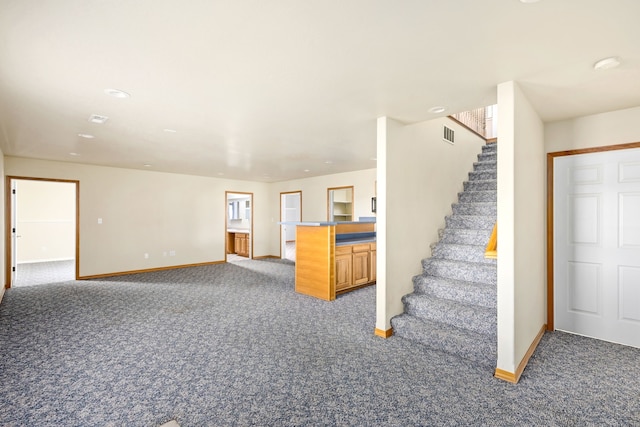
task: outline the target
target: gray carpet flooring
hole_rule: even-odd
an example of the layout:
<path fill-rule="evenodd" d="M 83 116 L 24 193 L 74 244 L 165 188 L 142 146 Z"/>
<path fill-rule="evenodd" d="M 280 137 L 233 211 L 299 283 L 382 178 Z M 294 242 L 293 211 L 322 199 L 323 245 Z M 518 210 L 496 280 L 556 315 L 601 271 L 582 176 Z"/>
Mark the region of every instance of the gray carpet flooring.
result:
<path fill-rule="evenodd" d="M 293 263 L 279 260 L 250 261 L 118 277 L 110 279 L 8 289 L 0 308 L 0 426 L 157 426 L 175 419 L 180 426 L 591 426 L 640 426 L 640 350 L 557 332 L 545 335 L 517 386 L 493 378 L 491 370 L 476 366 L 455 356 L 428 349 L 399 337 L 375 338 L 375 287 L 363 288 L 327 302 L 294 293 Z"/>

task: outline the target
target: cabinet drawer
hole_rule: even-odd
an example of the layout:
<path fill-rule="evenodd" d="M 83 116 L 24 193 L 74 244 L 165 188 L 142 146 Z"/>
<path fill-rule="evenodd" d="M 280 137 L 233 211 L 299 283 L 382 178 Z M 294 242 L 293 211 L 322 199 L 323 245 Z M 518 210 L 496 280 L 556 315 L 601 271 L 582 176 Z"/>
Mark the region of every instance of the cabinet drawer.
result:
<path fill-rule="evenodd" d="M 336 255 L 341 254 L 350 254 L 352 251 L 352 245 L 343 245 L 341 246 L 336 246 L 335 249 L 335 253 Z"/>
<path fill-rule="evenodd" d="M 357 244 L 353 245 L 353 252 L 366 252 L 370 250 L 370 244 L 366 243 L 368 244 Z"/>

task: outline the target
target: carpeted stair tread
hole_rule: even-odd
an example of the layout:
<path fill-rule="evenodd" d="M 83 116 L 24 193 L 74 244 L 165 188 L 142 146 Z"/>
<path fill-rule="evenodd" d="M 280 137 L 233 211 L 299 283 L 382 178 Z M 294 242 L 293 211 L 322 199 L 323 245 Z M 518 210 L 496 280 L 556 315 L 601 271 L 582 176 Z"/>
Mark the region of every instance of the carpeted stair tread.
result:
<path fill-rule="evenodd" d="M 483 245 L 469 244 L 447 243 L 438 242 L 432 249 L 432 258 L 482 263 L 492 264 L 496 264 L 496 260 L 485 258 L 485 253 L 486 247 Z"/>
<path fill-rule="evenodd" d="M 497 179 L 497 170 L 484 170 L 480 171 L 475 171 L 469 172 L 469 181 L 488 180 L 493 180 Z"/>
<path fill-rule="evenodd" d="M 496 336 L 488 336 L 442 323 L 419 318 L 406 314 L 402 314 L 392 318 L 391 323 L 395 336 L 410 340 L 431 349 L 441 351 L 493 368 L 495 365 L 497 350 Z"/>
<path fill-rule="evenodd" d="M 496 220 L 495 217 L 479 215 L 463 215 L 453 214 L 455 215 L 450 215 L 445 218 L 446 228 L 457 229 L 488 229 L 492 230 Z"/>
<path fill-rule="evenodd" d="M 475 171 L 488 170 L 497 170 L 497 164 L 495 160 L 482 160 L 484 161 L 479 161 L 474 163 L 473 166 L 473 170 Z"/>
<path fill-rule="evenodd" d="M 497 192 L 490 190 L 485 190 L 483 191 L 463 191 L 458 194 L 458 202 L 497 202 Z"/>
<path fill-rule="evenodd" d="M 442 234 L 440 237 L 440 242 L 447 243 L 470 244 L 477 244 L 480 242 L 488 242 L 492 230 L 484 229 L 445 229 L 442 230 Z"/>
<path fill-rule="evenodd" d="M 463 183 L 463 187 L 464 191 L 497 191 L 497 180 L 493 179 L 491 180 L 484 180 L 466 181 Z"/>
<path fill-rule="evenodd" d="M 452 211 L 455 216 L 456 214 L 463 215 L 484 215 L 491 216 L 495 219 L 497 215 L 497 204 L 493 202 L 484 202 L 472 203 L 466 202 L 468 203 L 456 203 L 452 204 Z"/>
<path fill-rule="evenodd" d="M 443 323 L 449 324 L 456 327 L 487 335 L 494 335 L 496 332 L 496 309 L 492 308 L 466 304 L 461 302 L 440 298 L 427 294 L 410 293 L 402 297 L 406 313 L 418 317 Z"/>
<path fill-rule="evenodd" d="M 436 277 L 425 275 L 417 275 L 413 277 L 414 288 L 414 292 L 428 294 L 441 298 L 459 301 L 467 304 L 476 305 L 495 309 L 497 305 L 497 290 L 496 286 L 488 284 Z"/>
<path fill-rule="evenodd" d="M 452 260 L 432 258 L 422 260 L 423 272 L 425 274 L 458 280 L 465 280 L 496 285 L 497 283 L 497 264 L 476 263 Z"/>

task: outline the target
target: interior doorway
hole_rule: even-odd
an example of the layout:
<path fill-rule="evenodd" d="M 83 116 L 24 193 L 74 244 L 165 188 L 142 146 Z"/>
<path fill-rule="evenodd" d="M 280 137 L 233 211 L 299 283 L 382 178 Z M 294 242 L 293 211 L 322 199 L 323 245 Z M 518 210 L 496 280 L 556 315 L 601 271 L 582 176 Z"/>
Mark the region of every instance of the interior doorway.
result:
<path fill-rule="evenodd" d="M 225 196 L 225 255 L 225 261 L 229 262 L 240 261 L 253 258 L 253 244 L 254 240 L 253 231 L 253 193 L 225 191 Z"/>
<path fill-rule="evenodd" d="M 18 177 L 7 177 L 6 205 L 11 217 L 7 224 L 6 288 L 55 283 L 77 279 L 79 270 L 78 189 L 79 181 L 41 179 Z"/>
<path fill-rule="evenodd" d="M 282 192 L 280 202 L 281 222 L 300 222 L 302 219 L 302 206 L 301 201 L 302 195 L 302 191 L 296 191 L 292 192 Z M 296 226 L 289 224 L 281 224 L 281 259 L 287 259 L 295 262 Z"/>

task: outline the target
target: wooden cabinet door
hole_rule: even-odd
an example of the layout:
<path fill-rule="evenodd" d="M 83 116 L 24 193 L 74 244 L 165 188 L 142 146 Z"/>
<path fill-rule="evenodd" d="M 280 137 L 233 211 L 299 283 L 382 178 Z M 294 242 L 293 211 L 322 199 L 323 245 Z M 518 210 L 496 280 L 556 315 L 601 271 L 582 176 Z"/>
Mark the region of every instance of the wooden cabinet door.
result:
<path fill-rule="evenodd" d="M 336 286 L 335 287 L 336 291 L 348 288 L 352 286 L 352 256 L 350 252 L 346 254 L 336 254 L 335 259 L 336 266 L 335 275 Z"/>
<path fill-rule="evenodd" d="M 364 252 L 354 252 L 353 257 L 353 284 L 357 286 L 358 285 L 365 284 L 369 282 L 369 251 Z"/>

